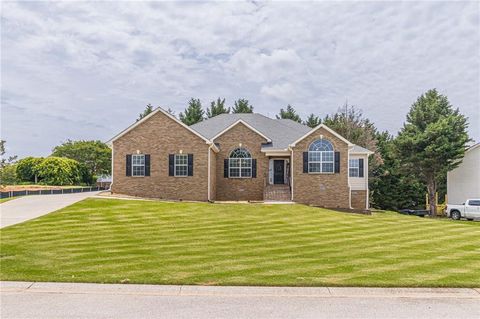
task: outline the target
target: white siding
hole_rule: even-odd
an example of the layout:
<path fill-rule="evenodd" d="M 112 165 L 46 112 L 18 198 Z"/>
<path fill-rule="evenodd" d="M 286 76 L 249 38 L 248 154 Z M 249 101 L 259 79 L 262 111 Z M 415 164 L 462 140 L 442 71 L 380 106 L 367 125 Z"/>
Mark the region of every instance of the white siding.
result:
<path fill-rule="evenodd" d="M 447 184 L 448 204 L 462 204 L 469 198 L 480 198 L 480 145 L 477 145 L 466 152 L 462 162 L 457 168 L 447 173 Z"/>
<path fill-rule="evenodd" d="M 364 159 L 364 177 L 349 177 L 349 183 L 351 187 L 351 190 L 367 190 L 368 188 L 368 178 L 367 180 L 368 172 L 368 156 L 366 155 L 354 154 L 350 154 L 349 159 Z M 348 171 L 347 174 L 349 174 Z"/>

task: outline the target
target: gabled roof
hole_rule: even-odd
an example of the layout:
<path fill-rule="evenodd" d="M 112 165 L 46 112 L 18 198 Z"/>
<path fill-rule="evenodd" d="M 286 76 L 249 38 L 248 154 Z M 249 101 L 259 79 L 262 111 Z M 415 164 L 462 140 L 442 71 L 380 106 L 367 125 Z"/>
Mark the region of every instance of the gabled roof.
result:
<path fill-rule="evenodd" d="M 307 133 L 300 137 L 292 143 L 289 145 L 293 148 L 296 144 L 312 134 L 316 131 L 321 128 L 323 128 L 338 138 L 346 143 L 347 143 L 348 146 L 352 146 L 355 144 L 353 144 L 342 136 L 327 126 L 323 124 L 321 124 L 308 131 Z"/>
<path fill-rule="evenodd" d="M 182 126 L 186 129 L 194 134 L 199 137 L 206 142 L 206 144 L 212 145 L 213 149 L 218 153 L 218 147 L 207 138 L 202 135 L 198 132 L 194 130 L 180 121 L 174 116 L 169 113 L 165 110 L 160 107 L 158 107 L 149 114 L 143 118 L 137 121 L 115 136 L 106 143 L 110 145 L 116 140 L 147 120 L 152 117 L 159 112 L 163 113 L 165 115 Z"/>
<path fill-rule="evenodd" d="M 214 140 L 235 126 L 239 124 L 243 124 L 244 125 L 251 130 L 261 136 L 269 142 L 272 142 L 272 140 L 261 132 L 256 129 L 243 120 L 241 119 L 238 120 L 223 130 L 213 137 L 211 138 L 212 142 Z"/>
<path fill-rule="evenodd" d="M 360 146 L 354 144 L 352 148 L 350 149 L 349 150 L 350 154 L 367 154 L 369 155 L 375 153 L 371 151 Z"/>
<path fill-rule="evenodd" d="M 266 138 L 271 143 L 267 146 L 263 148 L 276 149 L 287 149 L 290 143 L 305 134 L 311 130 L 308 126 L 289 120 L 284 120 L 272 119 L 263 115 L 255 113 L 238 113 L 236 114 L 222 114 L 195 124 L 191 126 L 191 128 L 213 141 L 213 139 L 239 123 L 243 123 L 250 127 L 255 131 Z"/>

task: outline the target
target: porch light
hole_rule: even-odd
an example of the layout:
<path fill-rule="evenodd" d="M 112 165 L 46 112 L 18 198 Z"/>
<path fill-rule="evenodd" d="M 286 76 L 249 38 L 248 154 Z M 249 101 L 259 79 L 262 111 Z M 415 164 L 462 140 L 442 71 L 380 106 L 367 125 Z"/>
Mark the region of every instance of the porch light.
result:
<path fill-rule="evenodd" d="M 182 154 L 183 154 L 183 150 L 180 150 L 179 153 Z"/>
<path fill-rule="evenodd" d="M 140 150 L 136 150 L 136 154 L 140 154 Z"/>

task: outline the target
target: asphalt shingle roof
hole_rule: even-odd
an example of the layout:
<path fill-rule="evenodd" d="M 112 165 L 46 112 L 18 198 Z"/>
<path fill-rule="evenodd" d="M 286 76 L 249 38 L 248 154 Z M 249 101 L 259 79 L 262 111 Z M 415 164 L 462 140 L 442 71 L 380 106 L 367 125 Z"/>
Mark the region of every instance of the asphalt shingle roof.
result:
<path fill-rule="evenodd" d="M 276 149 L 286 149 L 288 145 L 304 135 L 312 129 L 307 126 L 290 120 L 284 120 L 272 119 L 263 115 L 255 113 L 240 113 L 236 114 L 222 114 L 193 125 L 190 127 L 205 137 L 211 139 L 224 130 L 239 120 L 242 120 L 272 140 L 272 145 L 268 147 Z"/>
<path fill-rule="evenodd" d="M 257 113 L 240 113 L 236 114 L 222 114 L 195 124 L 190 127 L 206 138 L 211 139 L 224 130 L 236 122 L 242 120 L 273 141 L 272 143 L 264 146 L 263 149 L 287 149 L 289 145 L 303 136 L 311 130 L 311 128 L 303 124 L 287 119 L 273 119 Z M 370 151 L 355 144 L 351 152 L 360 153 L 369 153 Z"/>

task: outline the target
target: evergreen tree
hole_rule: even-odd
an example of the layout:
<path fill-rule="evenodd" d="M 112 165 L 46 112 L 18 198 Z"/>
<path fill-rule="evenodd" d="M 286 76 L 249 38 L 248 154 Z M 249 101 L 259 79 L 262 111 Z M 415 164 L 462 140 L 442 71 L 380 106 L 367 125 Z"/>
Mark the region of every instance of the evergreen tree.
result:
<path fill-rule="evenodd" d="M 146 107 L 144 111 L 143 112 L 139 114 L 139 119 L 138 117 L 136 121 L 139 121 L 140 120 L 149 114 L 153 112 L 153 107 L 149 102 Z"/>
<path fill-rule="evenodd" d="M 175 117 L 175 112 L 170 108 L 168 108 L 167 111 L 169 114 Z"/>
<path fill-rule="evenodd" d="M 304 121 L 304 124 L 312 128 L 313 128 L 321 124 L 321 120 L 317 115 L 316 117 L 313 113 L 309 115 L 306 121 Z"/>
<path fill-rule="evenodd" d="M 179 115 L 180 120 L 185 124 L 189 126 L 202 121 L 204 118 L 204 110 L 202 109 L 202 105 L 200 99 L 197 99 L 191 98 L 187 107 L 183 113 L 181 112 Z"/>
<path fill-rule="evenodd" d="M 225 98 L 223 99 L 218 98 L 216 101 L 212 101 L 211 104 L 210 108 L 207 108 L 207 112 L 206 113 L 208 118 L 211 118 L 218 115 L 226 113 L 230 113 L 230 108 L 226 108 L 225 105 Z"/>
<path fill-rule="evenodd" d="M 296 112 L 294 108 L 289 104 L 288 104 L 285 111 L 282 107 L 280 110 L 280 111 L 279 115 L 276 115 L 276 118 L 279 119 L 290 119 L 297 122 L 301 123 L 302 121 L 300 117 Z"/>
<path fill-rule="evenodd" d="M 446 96 L 439 94 L 434 88 L 421 95 L 413 105 L 407 115 L 407 119 L 396 140 L 397 153 L 406 172 L 421 178 L 427 187 L 430 205 L 430 215 L 436 215 L 435 198 L 439 181 L 446 173 L 459 165 L 464 155 L 469 138 L 467 131 L 468 124 L 467 119 L 457 109 L 453 109 Z"/>
<path fill-rule="evenodd" d="M 235 101 L 234 106 L 232 110 L 233 113 L 253 113 L 253 106 L 249 105 L 249 101 L 245 99 L 240 99 L 237 101 Z"/>
<path fill-rule="evenodd" d="M 406 208 L 423 208 L 424 196 L 426 188 L 422 182 L 417 176 L 404 174 L 401 169 L 401 163 L 395 151 L 394 139 L 388 132 L 376 133 L 376 138 L 378 151 L 383 161 L 381 165 L 377 165 L 371 168 L 370 189 L 370 202 L 371 206 L 382 209 L 395 210 Z"/>

